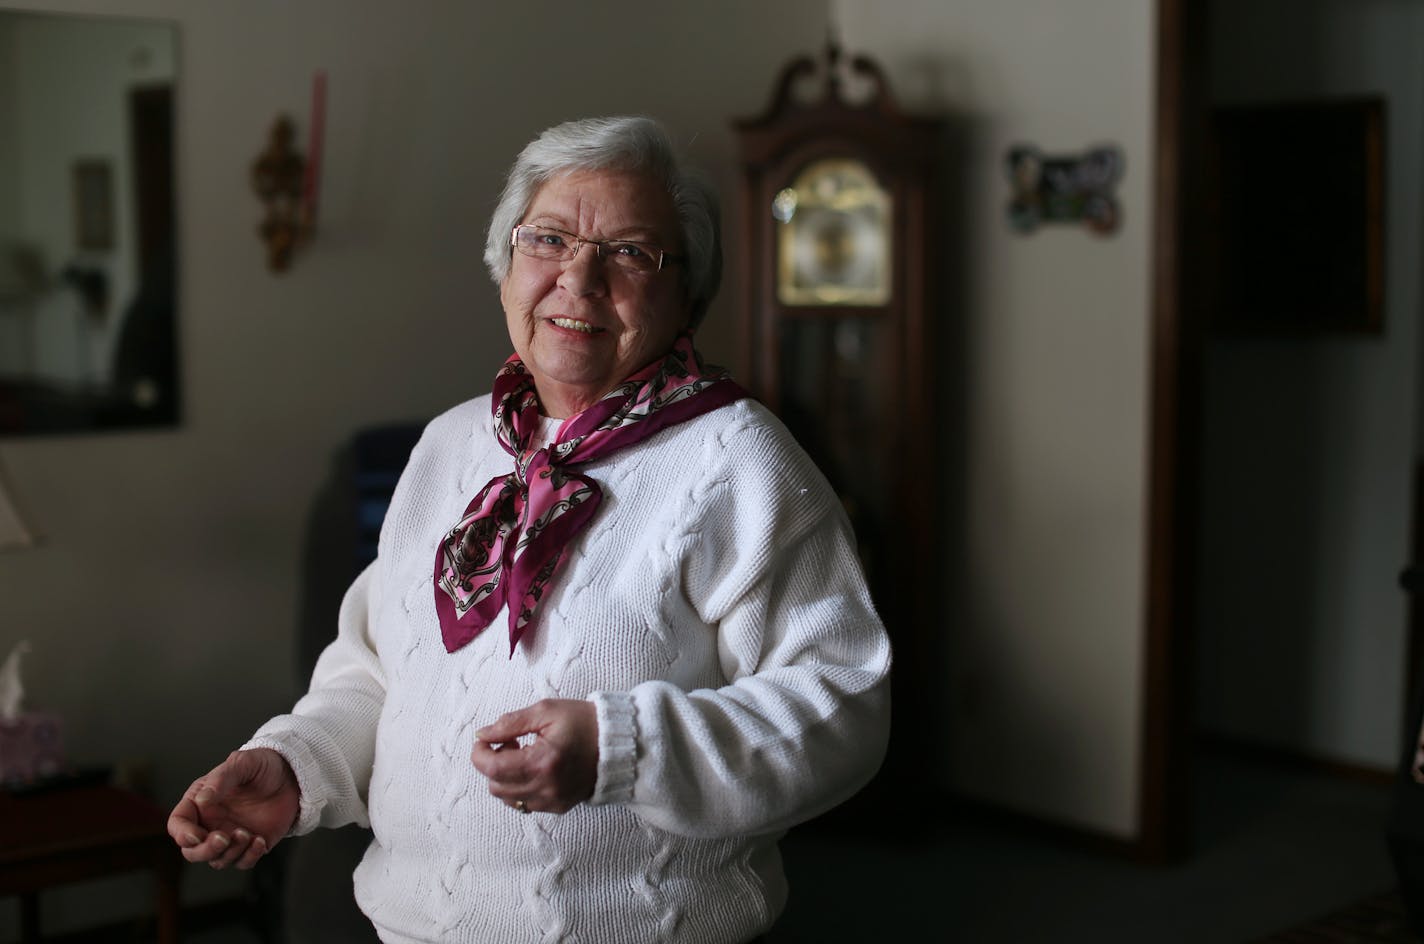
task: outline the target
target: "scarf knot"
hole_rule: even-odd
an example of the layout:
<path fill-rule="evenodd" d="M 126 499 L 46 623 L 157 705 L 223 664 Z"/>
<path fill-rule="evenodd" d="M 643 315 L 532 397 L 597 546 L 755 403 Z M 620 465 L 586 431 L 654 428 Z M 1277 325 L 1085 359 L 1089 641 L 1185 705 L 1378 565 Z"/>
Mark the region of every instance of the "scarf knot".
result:
<path fill-rule="evenodd" d="M 637 372 L 588 409 L 563 422 L 553 442 L 546 446 L 535 442 L 542 424 L 535 382 L 516 354 L 511 356 L 496 375 L 491 404 L 494 432 L 503 449 L 513 457 L 511 472 L 493 477 L 467 506 L 459 522 L 442 536 L 435 558 L 434 593 L 444 646 L 451 653 L 469 643 L 508 604 L 510 653 L 535 620 L 547 588 L 573 541 L 590 522 L 602 498 L 601 485 L 576 469 L 665 429 L 747 395 L 721 368 L 704 367 L 687 334 L 681 334 L 667 356 Z"/>

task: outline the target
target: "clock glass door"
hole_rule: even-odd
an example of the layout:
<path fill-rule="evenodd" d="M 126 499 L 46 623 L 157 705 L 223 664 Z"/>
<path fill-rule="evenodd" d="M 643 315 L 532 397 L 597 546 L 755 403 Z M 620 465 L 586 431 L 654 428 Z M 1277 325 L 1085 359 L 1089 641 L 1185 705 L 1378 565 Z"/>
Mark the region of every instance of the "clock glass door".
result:
<path fill-rule="evenodd" d="M 886 576 L 881 545 L 890 513 L 894 479 L 892 430 L 893 390 L 886 325 L 881 317 L 792 317 L 781 322 L 780 348 L 782 359 L 779 395 L 783 419 L 826 476 L 840 498 L 855 529 L 863 565 L 878 600 L 884 591 L 880 585 Z"/>
<path fill-rule="evenodd" d="M 777 222 L 779 248 L 778 297 L 783 304 L 876 306 L 888 303 L 891 296 L 891 198 L 863 162 L 839 157 L 818 160 L 805 167 L 790 186 L 778 191 L 771 210 Z"/>

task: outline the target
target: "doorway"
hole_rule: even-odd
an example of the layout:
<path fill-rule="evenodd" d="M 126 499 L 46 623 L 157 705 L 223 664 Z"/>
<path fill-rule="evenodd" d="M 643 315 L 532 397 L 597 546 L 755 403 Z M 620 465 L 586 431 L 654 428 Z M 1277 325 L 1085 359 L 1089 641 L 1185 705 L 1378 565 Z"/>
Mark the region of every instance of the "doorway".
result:
<path fill-rule="evenodd" d="M 1350 3 L 1345 0 L 1190 5 L 1180 0 L 1160 0 L 1156 268 L 1154 308 L 1147 651 L 1141 850 L 1147 860 L 1171 860 L 1188 852 L 1191 752 L 1203 735 L 1255 752 L 1359 776 L 1388 779 L 1395 761 L 1406 694 L 1406 600 L 1395 579 L 1411 555 L 1408 532 L 1418 420 L 1421 192 L 1424 164 L 1416 116 L 1424 112 L 1424 68 L 1407 44 L 1424 29 L 1424 10 L 1415 5 Z M 1212 214 L 1207 159 L 1214 106 L 1255 102 L 1324 101 L 1379 94 L 1387 104 L 1385 307 L 1381 331 L 1230 334 L 1212 327 L 1205 254 Z"/>

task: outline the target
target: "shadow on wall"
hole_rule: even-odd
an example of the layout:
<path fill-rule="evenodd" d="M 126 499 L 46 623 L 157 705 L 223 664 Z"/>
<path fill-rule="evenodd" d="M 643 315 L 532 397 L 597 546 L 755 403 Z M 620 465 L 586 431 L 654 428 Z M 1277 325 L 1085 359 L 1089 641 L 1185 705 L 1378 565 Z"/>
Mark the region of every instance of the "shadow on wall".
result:
<path fill-rule="evenodd" d="M 1320 500 L 1341 490 L 1322 478 L 1321 451 L 1327 447 L 1322 423 L 1328 409 L 1322 347 L 1307 339 L 1243 339 L 1219 339 L 1208 347 L 1203 388 L 1199 599 L 1198 696 L 1204 728 L 1266 743 L 1307 745 L 1312 729 L 1312 667 L 1320 658 L 1313 645 L 1341 615 L 1324 611 L 1329 601 L 1320 589 L 1332 585 L 1326 570 L 1333 556 L 1327 539 L 1343 523 L 1329 520 L 1339 504 Z"/>
<path fill-rule="evenodd" d="M 968 557 L 967 456 L 970 372 L 967 314 L 976 291 L 976 274 L 970 270 L 973 208 L 978 184 L 970 173 L 973 141 L 982 140 L 986 132 L 984 120 L 940 109 L 943 115 L 939 145 L 939 213 L 931 221 L 932 241 L 928 263 L 933 276 L 931 310 L 937 313 L 932 325 L 933 429 L 924 432 L 933 439 L 932 465 L 939 477 L 939 532 L 937 542 L 941 573 L 941 618 L 937 626 L 920 627 L 925 665 L 941 668 L 954 665 L 951 634 L 943 630 L 970 624 L 969 597 L 966 579 L 971 570 Z M 924 694 L 924 709 L 930 718 L 947 719 L 964 706 L 952 701 L 962 694 L 957 684 L 926 677 L 920 686 Z M 941 771 L 941 781 L 954 782 L 953 771 Z"/>

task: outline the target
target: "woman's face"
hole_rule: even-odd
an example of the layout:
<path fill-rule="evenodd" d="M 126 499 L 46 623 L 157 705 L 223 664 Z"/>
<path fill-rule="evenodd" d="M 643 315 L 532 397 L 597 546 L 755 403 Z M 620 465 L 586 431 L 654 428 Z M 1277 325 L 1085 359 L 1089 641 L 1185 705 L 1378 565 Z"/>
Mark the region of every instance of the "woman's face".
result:
<path fill-rule="evenodd" d="M 599 256 L 585 243 L 572 260 L 562 262 L 533 258 L 515 250 L 500 292 L 512 344 L 534 380 L 546 414 L 564 419 L 590 406 L 627 377 L 670 350 L 678 333 L 689 321 L 679 265 L 665 265 L 659 272 L 630 272 Z M 597 241 L 620 239 L 636 241 L 678 256 L 683 251 L 672 198 L 655 179 L 625 172 L 579 171 L 550 179 L 537 192 L 521 222 L 549 227 Z"/>

